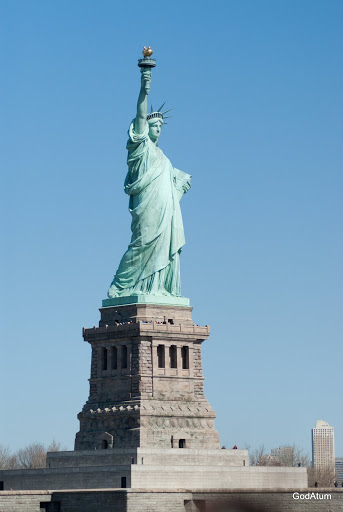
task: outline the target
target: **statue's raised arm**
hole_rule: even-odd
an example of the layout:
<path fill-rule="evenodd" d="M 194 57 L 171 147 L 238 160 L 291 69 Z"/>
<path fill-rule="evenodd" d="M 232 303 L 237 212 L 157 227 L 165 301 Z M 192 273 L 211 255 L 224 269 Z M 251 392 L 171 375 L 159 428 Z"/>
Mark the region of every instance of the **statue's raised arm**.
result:
<path fill-rule="evenodd" d="M 134 125 L 135 133 L 142 134 L 147 123 L 147 100 L 150 89 L 151 73 L 150 69 L 145 68 L 141 68 L 141 87 L 138 99 L 137 106 L 137 111 Z"/>

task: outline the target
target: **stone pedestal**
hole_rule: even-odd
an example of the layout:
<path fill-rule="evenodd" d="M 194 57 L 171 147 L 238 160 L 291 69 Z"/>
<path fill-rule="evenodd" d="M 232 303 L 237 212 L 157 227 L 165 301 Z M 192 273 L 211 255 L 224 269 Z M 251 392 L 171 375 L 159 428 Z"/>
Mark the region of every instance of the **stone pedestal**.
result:
<path fill-rule="evenodd" d="M 84 339 L 92 345 L 92 356 L 89 398 L 79 414 L 80 430 L 76 435 L 75 450 L 126 448 L 161 448 L 216 449 L 220 448 L 218 435 L 214 427 L 215 414 L 204 395 L 201 356 L 201 343 L 209 337 L 209 327 L 194 325 L 191 316 L 192 307 L 145 304 L 132 304 L 102 308 L 99 327 L 83 330 Z"/>
<path fill-rule="evenodd" d="M 145 489 L 149 503 L 154 501 L 157 490 L 164 490 L 168 504 L 174 491 L 180 489 L 295 489 L 308 486 L 306 468 L 260 467 L 249 467 L 248 450 L 225 450 L 220 448 L 218 435 L 213 425 L 215 414 L 204 396 L 201 357 L 201 343 L 209 337 L 209 327 L 195 325 L 192 320 L 190 307 L 140 303 L 101 308 L 100 326 L 83 330 L 84 339 L 92 345 L 92 356 L 89 398 L 79 414 L 80 430 L 76 435 L 75 451 L 48 453 L 46 469 L 28 470 L 0 471 L 0 480 L 4 489 L 91 489 L 118 488 Z M 160 506 L 152 503 L 148 511 L 161 510 Z M 116 510 L 122 512 L 126 506 L 121 504 Z M 137 502 L 139 510 L 143 510 L 141 502 Z"/>

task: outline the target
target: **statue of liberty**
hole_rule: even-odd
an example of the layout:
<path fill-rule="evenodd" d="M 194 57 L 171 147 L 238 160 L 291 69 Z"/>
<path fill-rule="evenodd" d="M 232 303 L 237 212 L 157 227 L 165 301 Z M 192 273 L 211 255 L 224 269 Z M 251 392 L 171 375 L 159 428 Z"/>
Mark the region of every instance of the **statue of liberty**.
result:
<path fill-rule="evenodd" d="M 185 241 L 180 205 L 181 196 L 189 190 L 191 176 L 173 167 L 171 163 L 158 146 L 158 142 L 164 122 L 166 111 L 162 112 L 163 105 L 156 111 L 147 112 L 147 102 L 151 80 L 151 67 L 155 67 L 155 61 L 149 58 L 152 52 L 150 48 L 142 52 L 146 59 L 140 59 L 141 75 L 141 86 L 137 104 L 137 113 L 129 128 L 127 145 L 128 155 L 127 161 L 128 170 L 123 189 L 129 196 L 129 210 L 132 217 L 131 228 L 132 233 L 131 242 L 120 263 L 108 292 L 109 299 L 137 295 L 147 295 L 180 297 L 180 254 Z"/>

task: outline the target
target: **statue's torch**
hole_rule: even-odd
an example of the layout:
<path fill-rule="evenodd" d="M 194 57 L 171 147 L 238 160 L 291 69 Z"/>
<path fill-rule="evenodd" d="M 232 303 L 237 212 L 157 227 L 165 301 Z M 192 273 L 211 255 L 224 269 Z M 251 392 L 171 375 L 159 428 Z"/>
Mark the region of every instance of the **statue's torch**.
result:
<path fill-rule="evenodd" d="M 153 53 L 153 51 L 150 46 L 147 48 L 144 46 L 142 53 L 144 57 L 145 58 L 139 59 L 138 60 L 138 65 L 141 69 L 142 72 L 146 70 L 150 70 L 156 66 L 156 60 L 150 57 Z M 148 88 L 148 91 L 150 89 L 150 85 L 146 87 Z"/>

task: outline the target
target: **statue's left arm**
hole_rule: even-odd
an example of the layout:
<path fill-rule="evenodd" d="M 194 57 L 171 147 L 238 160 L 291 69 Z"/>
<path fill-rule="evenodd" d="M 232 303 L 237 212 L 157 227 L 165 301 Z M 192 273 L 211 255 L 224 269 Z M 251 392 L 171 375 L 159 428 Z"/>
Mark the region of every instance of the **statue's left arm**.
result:
<path fill-rule="evenodd" d="M 175 168 L 173 168 L 173 176 L 175 187 L 179 194 L 179 198 L 181 199 L 182 195 L 186 193 L 191 187 L 191 175 L 188 174 L 182 171 Z"/>

